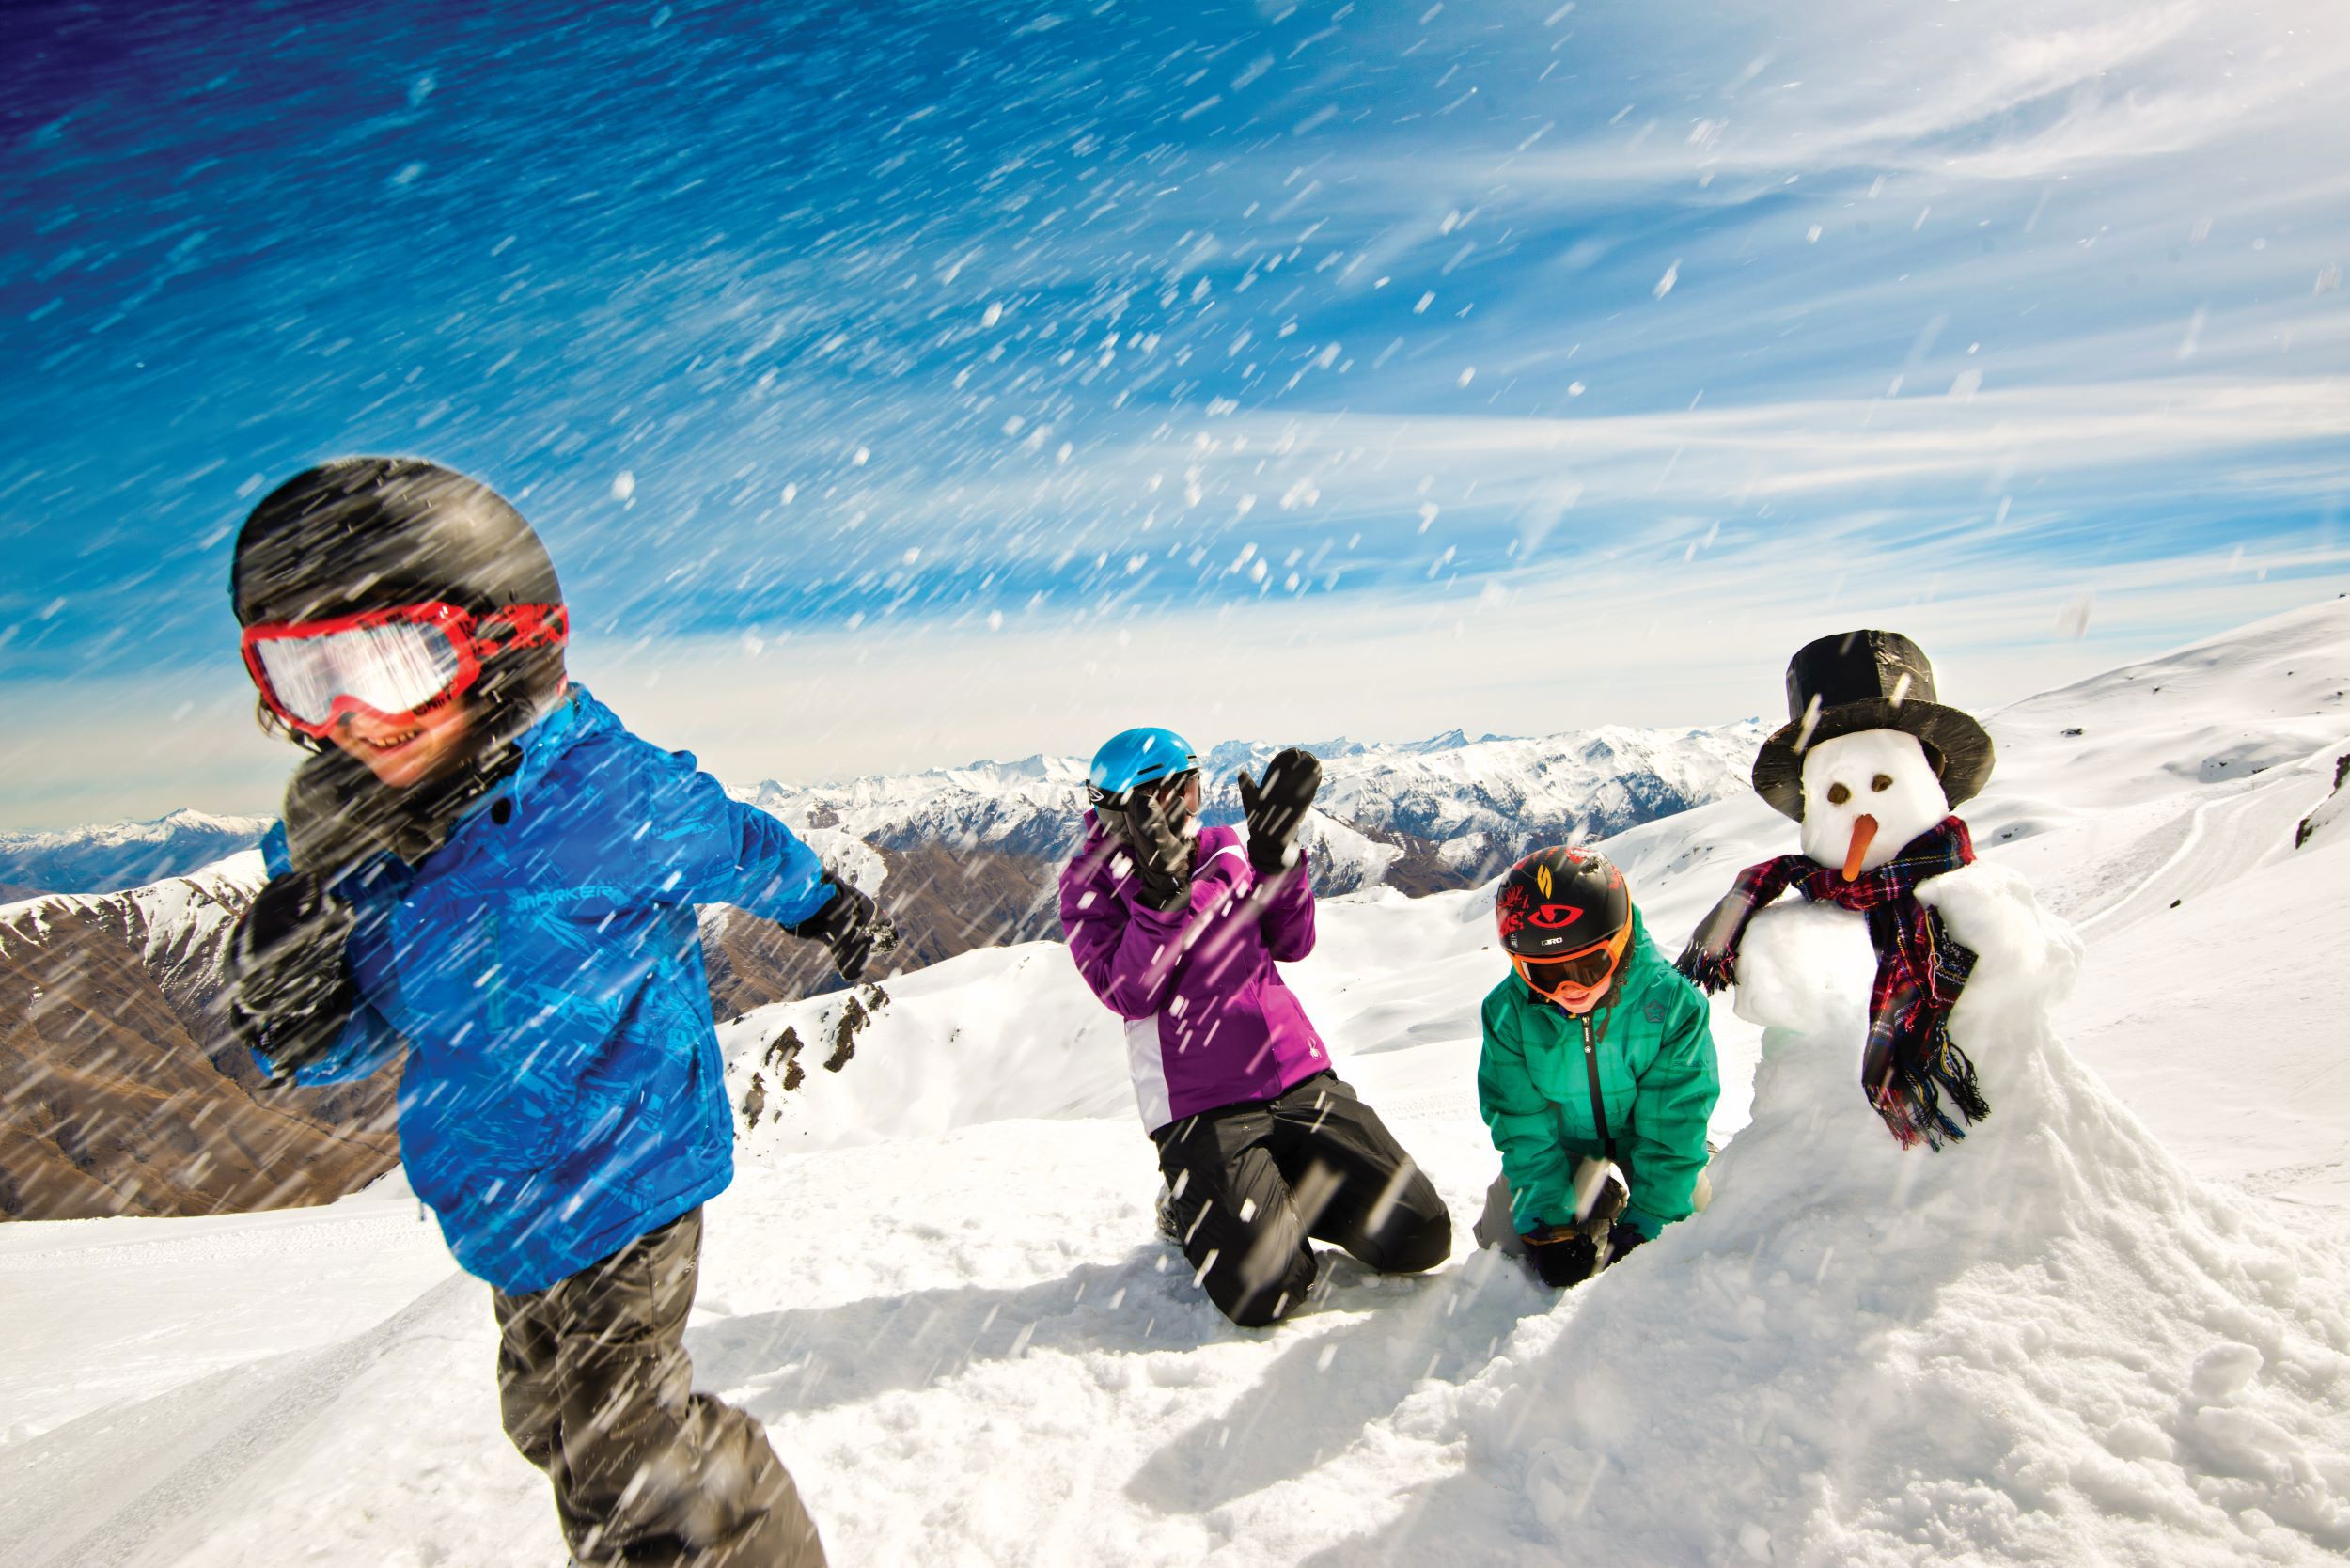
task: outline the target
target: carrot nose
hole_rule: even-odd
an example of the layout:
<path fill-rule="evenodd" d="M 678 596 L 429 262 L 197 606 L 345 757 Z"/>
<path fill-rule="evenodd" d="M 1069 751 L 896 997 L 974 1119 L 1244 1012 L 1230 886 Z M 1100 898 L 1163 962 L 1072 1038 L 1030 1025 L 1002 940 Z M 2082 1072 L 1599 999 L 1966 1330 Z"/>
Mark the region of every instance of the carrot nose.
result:
<path fill-rule="evenodd" d="M 1855 881 L 1860 872 L 1862 860 L 1878 829 L 1878 823 L 1872 816 L 1863 813 L 1855 820 L 1851 840 L 1841 870 L 1842 879 L 1848 883 Z"/>

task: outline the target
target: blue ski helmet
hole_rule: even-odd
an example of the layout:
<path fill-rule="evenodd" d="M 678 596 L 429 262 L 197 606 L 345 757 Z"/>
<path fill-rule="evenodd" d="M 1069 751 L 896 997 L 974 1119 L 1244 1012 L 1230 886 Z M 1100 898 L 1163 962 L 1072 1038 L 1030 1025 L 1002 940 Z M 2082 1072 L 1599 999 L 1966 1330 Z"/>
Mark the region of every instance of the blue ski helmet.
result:
<path fill-rule="evenodd" d="M 1198 760 L 1188 742 L 1169 729 L 1150 727 L 1127 729 L 1112 737 L 1097 751 L 1089 770 L 1089 792 L 1097 804 L 1122 797 L 1136 787 L 1198 769 Z"/>

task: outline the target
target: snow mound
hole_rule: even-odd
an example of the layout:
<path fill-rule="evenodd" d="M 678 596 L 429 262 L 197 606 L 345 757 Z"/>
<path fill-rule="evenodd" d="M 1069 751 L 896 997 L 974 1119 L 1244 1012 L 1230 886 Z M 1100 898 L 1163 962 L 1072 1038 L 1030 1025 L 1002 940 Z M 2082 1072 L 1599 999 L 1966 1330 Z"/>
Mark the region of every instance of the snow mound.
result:
<path fill-rule="evenodd" d="M 1064 1118 L 1130 1115 L 1135 1107 L 1120 1025 L 1088 991 L 1062 946 L 1042 942 L 966 952 L 888 982 L 759 1009 L 720 1028 L 728 1095 L 736 1108 L 739 1152 L 747 1159 L 898 1138 L 925 1138 L 972 1124 L 1018 1117 Z"/>
<path fill-rule="evenodd" d="M 1715 1163 L 1716 1202 L 1528 1327 L 1461 1399 L 1472 1470 L 1518 1493 L 1525 1528 L 1576 1561 L 1889 1563 L 1945 1561 L 2321 1562 L 2350 1549 L 2350 1315 L 2338 1291 L 2342 1263 L 2274 1235 L 2261 1215 L 2191 1179 L 2054 1035 L 2049 1011 L 2069 988 L 2082 949 L 2010 869 L 1982 863 L 1920 889 L 1982 959 L 1951 1018 L 1994 1109 L 1961 1143 L 1940 1153 L 1900 1151 L 1863 1099 L 1856 1073 L 1871 956 L 1856 916 L 1801 905 L 1759 914 L 1742 954 L 1740 1012 L 1766 1026 L 1750 1121 Z M 1439 1496 L 1413 1527 L 1434 1544 L 1461 1522 Z"/>

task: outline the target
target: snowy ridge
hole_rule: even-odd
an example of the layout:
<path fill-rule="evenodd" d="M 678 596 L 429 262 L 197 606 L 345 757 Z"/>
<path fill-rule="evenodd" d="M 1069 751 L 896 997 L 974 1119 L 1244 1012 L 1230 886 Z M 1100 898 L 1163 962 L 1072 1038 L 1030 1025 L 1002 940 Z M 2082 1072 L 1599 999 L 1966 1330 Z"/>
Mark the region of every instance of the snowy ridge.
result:
<path fill-rule="evenodd" d="M 836 786 L 797 786 L 771 780 L 731 792 L 795 828 L 837 826 L 858 839 L 891 846 L 929 839 L 960 848 L 991 847 L 1042 854 L 1058 847 L 1069 825 L 1082 813 L 1086 764 L 1076 759 L 1035 757 L 1014 763 L 978 762 L 965 767 L 895 776 L 876 776 Z"/>
<path fill-rule="evenodd" d="M 266 877 L 259 850 L 244 850 L 191 873 L 118 892 L 100 894 L 46 894 L 0 906 L 0 956 L 5 956 L 11 942 L 36 942 L 48 935 L 52 922 L 76 914 L 118 921 L 135 935 L 149 966 L 167 970 L 179 964 L 213 962 L 220 943 Z"/>
<path fill-rule="evenodd" d="M 1528 833 L 1552 840 L 1604 838 L 1648 820 L 1726 797 L 1745 788 L 1754 751 L 1769 727 L 1747 721 L 1716 728 L 1672 730 L 1610 726 L 1586 732 L 1530 740 L 1498 739 L 1462 743 L 1456 730 L 1442 741 L 1331 765 L 1321 808 L 1357 826 L 1510 853 L 1516 838 Z"/>
<path fill-rule="evenodd" d="M 1801 910 L 1758 922 L 1747 964 L 1830 982 L 1747 996 L 1716 1007 L 1725 1081 L 1714 1206 L 1583 1289 L 1559 1297 L 1469 1247 L 1465 1231 L 1496 1162 L 1473 1106 L 1477 1000 L 1496 977 L 1487 887 L 1410 898 L 1380 886 L 1324 902 L 1318 950 L 1289 976 L 1353 1080 L 1438 1184 L 1461 1229 L 1453 1262 L 1427 1277 L 1385 1281 L 1336 1261 L 1303 1317 L 1265 1334 L 1224 1325 L 1150 1227 L 1156 1169 L 1135 1123 L 1115 1029 L 1048 944 L 971 952 L 873 990 L 759 1010 L 723 1033 L 742 1137 L 737 1185 L 713 1207 L 701 1299 L 689 1338 L 700 1377 L 764 1419 L 843 1561 L 1056 1564 L 1701 1563 L 2339 1562 L 2350 1543 L 2350 1075 L 2340 1072 L 2340 939 L 2350 838 L 2294 834 L 2331 791 L 2350 725 L 2326 695 L 2350 685 L 2350 605 L 2333 603 L 1986 716 L 2002 756 L 1990 790 L 1969 807 L 1988 890 L 2028 888 L 2042 916 L 1950 915 L 1987 957 L 1966 996 L 1994 1117 L 1954 1151 L 1901 1155 L 1857 1094 L 1850 1039 L 1865 955 Z M 121 1221 L 0 1230 L 0 1309 L 37 1354 L 0 1366 L 0 1403 L 26 1413 L 0 1454 L 0 1497 L 73 1499 L 9 1513 L 34 1560 L 240 1565 L 293 1538 L 319 1562 L 468 1568 L 559 1556 L 540 1479 L 496 1434 L 487 1304 L 475 1285 L 444 1299 L 415 1282 L 321 1283 L 314 1263 L 213 1270 L 168 1325 L 109 1325 L 80 1308 L 175 1276 L 167 1253 L 97 1247 Z M 1737 793 L 1611 839 L 1660 942 L 1671 948 L 1742 865 L 1794 847 L 1794 825 Z M 118 1460 L 149 1415 L 210 1467 L 201 1489 Z M 333 1306 L 263 1354 L 215 1326 L 308 1292 Z M 253 1418 L 270 1388 L 326 1389 L 274 1433 Z M 135 1231 L 196 1261 L 218 1231 L 174 1220 Z M 83 1380 L 93 1366 L 144 1398 L 102 1410 Z"/>
<path fill-rule="evenodd" d="M 1403 855 L 1396 836 L 1432 841 L 1439 865 L 1472 873 L 1532 838 L 1589 839 L 1740 791 L 1763 726 L 1748 722 L 1706 729 L 1644 729 L 1621 727 L 1527 740 L 1492 737 L 1471 743 L 1458 729 L 1421 742 L 1370 745 L 1339 740 L 1308 746 L 1325 760 L 1325 790 L 1305 833 L 1326 887 L 1351 889 L 1378 883 Z M 894 849 L 929 846 L 1058 858 L 1075 841 L 1086 808 L 1084 759 L 1038 757 L 863 778 L 840 785 L 805 786 L 771 781 L 728 792 L 786 822 L 827 857 L 844 856 L 862 867 L 856 880 L 876 886 L 882 862 L 854 841 Z M 0 835 L 0 882 L 101 893 L 166 880 L 256 844 L 272 819 L 213 816 L 185 808 L 152 822 L 104 824 L 44 834 Z M 1227 742 L 1204 758 L 1210 821 L 1237 821 L 1240 807 L 1230 780 L 1243 766 L 1259 771 L 1281 746 L 1263 742 Z"/>
<path fill-rule="evenodd" d="M 219 816 L 183 808 L 151 821 L 110 823 L 38 833 L 0 833 L 0 882 L 64 892 L 110 892 L 180 874 L 256 845 L 272 820 L 266 817 Z"/>
<path fill-rule="evenodd" d="M 2333 789 L 2304 821 L 2295 835 L 2296 847 L 2317 839 L 2320 836 L 2334 837 L 2345 831 L 2339 825 L 2350 818 L 2350 752 L 2336 760 L 2335 781 Z"/>
<path fill-rule="evenodd" d="M 1321 857 L 1326 885 L 1352 889 L 1380 881 L 1400 853 L 1382 834 L 1434 841 L 1447 864 L 1464 868 L 1508 855 L 1528 839 L 1593 839 L 1742 791 L 1764 726 L 1746 721 L 1713 729 L 1656 729 L 1617 727 L 1529 739 L 1466 740 L 1458 730 L 1418 743 L 1366 745 L 1340 740 L 1308 745 L 1324 761 L 1325 780 L 1307 837 Z M 837 786 L 797 786 L 770 781 L 735 793 L 793 825 L 838 826 L 860 839 L 893 849 L 920 842 L 1058 855 L 1074 841 L 1084 810 L 1085 760 L 1040 756 L 1019 761 L 866 778 Z M 1281 745 L 1263 742 L 1230 742 L 1204 757 L 1210 821 L 1236 820 L 1239 801 L 1230 783 L 1243 766 L 1259 772 Z"/>

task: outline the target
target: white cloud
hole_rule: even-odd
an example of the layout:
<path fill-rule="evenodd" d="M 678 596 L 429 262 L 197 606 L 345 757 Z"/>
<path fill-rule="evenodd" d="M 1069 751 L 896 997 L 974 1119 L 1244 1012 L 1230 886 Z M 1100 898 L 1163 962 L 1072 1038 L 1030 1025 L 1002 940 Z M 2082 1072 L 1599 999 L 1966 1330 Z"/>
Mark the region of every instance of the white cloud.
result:
<path fill-rule="evenodd" d="M 2273 135 L 2283 123 L 2316 141 L 2268 141 L 2266 154 L 2318 165 L 2340 89 L 2350 77 L 2350 24 L 2336 0 L 2307 0 L 2255 8 L 2204 0 L 2136 8 L 2094 0 L 2050 4 L 1998 0 L 1964 7 L 1895 8 L 1858 1 L 1772 8 L 1784 61 L 1803 61 L 1799 85 L 1733 80 L 1718 104 L 1697 100 L 1686 112 L 1703 134 L 1638 136 L 1635 122 L 1594 129 L 1578 138 L 1555 135 L 1505 165 L 1513 181 L 1611 185 L 1686 180 L 1700 171 L 1778 177 L 1857 168 L 1934 170 L 1981 179 L 2030 179 Z"/>
<path fill-rule="evenodd" d="M 1970 398 L 1813 400 L 1589 418 L 1507 418 L 1426 415 L 1240 415 L 1222 419 L 1205 445 L 1192 428 L 1172 429 L 1161 441 L 1101 451 L 1057 494 L 1062 506 L 1110 505 L 1179 457 L 1190 465 L 1207 507 L 1239 485 L 1272 486 L 1310 479 L 1322 505 L 1288 525 L 1309 531 L 1362 509 L 1405 516 L 1411 479 L 1423 473 L 1475 478 L 1481 503 L 1517 505 L 1555 522 L 1571 506 L 1616 500 L 1709 506 L 1778 496 L 1818 498 L 1901 482 L 1989 474 L 2002 466 L 2044 476 L 2350 439 L 2350 378 L 2282 376 L 2258 380 L 2183 377 L 1978 391 Z M 986 491 L 959 486 L 958 504 L 989 504 Z M 1003 502 L 1034 498 L 1026 487 L 1011 487 Z"/>

